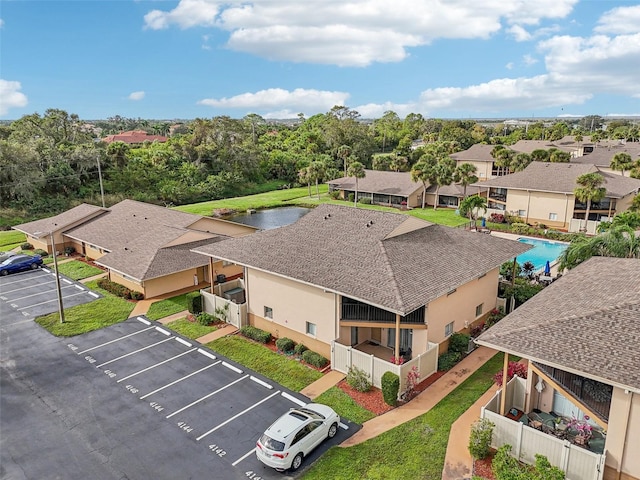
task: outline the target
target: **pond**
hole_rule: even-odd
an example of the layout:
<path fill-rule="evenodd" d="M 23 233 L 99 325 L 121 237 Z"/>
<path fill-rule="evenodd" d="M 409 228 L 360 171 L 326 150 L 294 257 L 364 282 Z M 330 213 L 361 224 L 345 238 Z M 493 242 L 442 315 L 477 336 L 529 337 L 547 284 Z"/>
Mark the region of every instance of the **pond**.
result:
<path fill-rule="evenodd" d="M 233 215 L 224 219 L 253 226 L 263 230 L 266 230 L 288 225 L 293 223 L 306 214 L 311 209 L 307 208 L 290 206 L 292 207 L 283 207 L 270 209 L 258 210 L 253 213 L 246 212 Z"/>

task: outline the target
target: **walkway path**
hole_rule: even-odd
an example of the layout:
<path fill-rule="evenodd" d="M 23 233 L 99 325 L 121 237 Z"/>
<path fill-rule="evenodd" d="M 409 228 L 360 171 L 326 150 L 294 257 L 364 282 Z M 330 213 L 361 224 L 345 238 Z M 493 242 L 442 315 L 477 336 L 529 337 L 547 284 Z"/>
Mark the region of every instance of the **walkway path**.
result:
<path fill-rule="evenodd" d="M 345 375 L 335 370 L 331 370 L 320 378 L 300 391 L 300 393 L 308 397 L 312 400 L 330 388 L 336 385 L 345 378 Z"/>
<path fill-rule="evenodd" d="M 340 445 L 344 447 L 356 445 L 376 436 L 392 428 L 415 418 L 425 413 L 435 406 L 439 401 L 447 395 L 498 352 L 486 347 L 479 347 L 461 361 L 433 384 L 407 404 L 394 409 L 389 412 L 374 418 L 364 423 L 362 429 Z M 464 441 L 468 441 L 468 435 Z"/>

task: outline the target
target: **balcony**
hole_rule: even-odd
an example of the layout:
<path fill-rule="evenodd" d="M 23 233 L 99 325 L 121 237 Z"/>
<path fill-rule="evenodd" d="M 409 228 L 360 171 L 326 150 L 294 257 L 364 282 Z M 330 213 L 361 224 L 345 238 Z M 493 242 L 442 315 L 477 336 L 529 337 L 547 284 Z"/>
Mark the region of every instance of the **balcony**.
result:
<path fill-rule="evenodd" d="M 391 326 L 396 324 L 396 314 L 383 309 L 348 298 L 343 298 L 341 308 L 341 321 L 369 322 L 372 323 L 386 323 Z M 400 324 L 407 324 L 416 325 L 425 324 L 425 308 L 422 307 L 407 315 L 400 318 Z"/>

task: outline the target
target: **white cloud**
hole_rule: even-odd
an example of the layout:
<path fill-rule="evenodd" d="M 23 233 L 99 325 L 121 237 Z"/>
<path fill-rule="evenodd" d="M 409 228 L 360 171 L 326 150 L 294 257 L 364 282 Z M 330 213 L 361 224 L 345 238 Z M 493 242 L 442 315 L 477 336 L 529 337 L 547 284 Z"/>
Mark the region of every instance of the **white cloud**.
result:
<path fill-rule="evenodd" d="M 509 70 L 510 70 L 514 68 L 515 64 L 513 62 L 509 62 L 504 66 Z"/>
<path fill-rule="evenodd" d="M 528 54 L 525 54 L 523 57 L 523 61 L 526 66 L 530 66 L 538 62 L 539 61 L 532 56 Z"/>
<path fill-rule="evenodd" d="M 516 41 L 519 42 L 528 41 L 532 39 L 532 35 L 522 27 L 519 25 L 513 25 L 506 30 L 513 35 Z"/>
<path fill-rule="evenodd" d="M 197 102 L 197 104 L 226 109 L 231 108 L 243 109 L 247 111 L 271 111 L 264 117 L 271 118 L 288 118 L 279 115 L 285 115 L 287 111 L 293 118 L 299 113 L 314 114 L 320 111 L 329 111 L 334 105 L 344 105 L 350 94 L 342 92 L 335 92 L 301 88 L 290 91 L 278 88 L 273 88 L 251 93 L 246 93 L 227 98 L 215 99 L 204 99 Z"/>
<path fill-rule="evenodd" d="M 344 66 L 365 66 L 375 62 L 398 62 L 407 57 L 409 48 L 428 44 L 436 39 L 486 39 L 500 30 L 504 21 L 521 37 L 529 35 L 520 25 L 537 25 L 541 20 L 549 18 L 563 18 L 570 13 L 577 0 L 522 0 L 479 2 L 471 0 L 397 0 L 393 2 L 378 0 L 307 0 L 303 1 L 273 0 L 266 2 L 232 0 L 225 2 L 214 0 L 181 0 L 172 11 L 153 10 L 144 16 L 146 29 L 164 29 L 174 25 L 184 29 L 196 26 L 213 27 L 229 32 L 228 48 L 275 60 L 328 64 Z"/>
<path fill-rule="evenodd" d="M 10 109 L 24 107 L 28 104 L 28 99 L 26 95 L 20 92 L 21 88 L 22 88 L 20 82 L 16 81 L 8 81 L 0 78 L 0 116 L 6 115 Z"/>
<path fill-rule="evenodd" d="M 0 18 L 0 27 L 1 29 L 4 25 L 4 20 Z"/>
<path fill-rule="evenodd" d="M 640 5 L 628 7 L 621 7 L 615 8 L 605 13 L 598 21 L 599 25 L 594 30 L 599 33 L 622 34 L 631 34 L 640 33 Z"/>
<path fill-rule="evenodd" d="M 143 91 L 134 91 L 136 92 L 132 92 L 128 97 L 129 100 L 137 101 L 142 100 L 145 96 L 145 92 Z"/>

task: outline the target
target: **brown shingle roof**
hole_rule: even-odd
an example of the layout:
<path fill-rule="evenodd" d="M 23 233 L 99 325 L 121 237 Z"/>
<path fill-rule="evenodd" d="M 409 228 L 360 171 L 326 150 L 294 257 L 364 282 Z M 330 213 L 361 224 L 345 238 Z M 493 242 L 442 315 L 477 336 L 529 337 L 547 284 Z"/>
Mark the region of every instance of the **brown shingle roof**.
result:
<path fill-rule="evenodd" d="M 592 152 L 582 156 L 570 159 L 572 163 L 580 163 L 593 164 L 598 166 L 609 167 L 612 159 L 617 153 L 628 153 L 634 161 L 640 159 L 640 146 L 634 147 L 629 144 L 626 146 L 617 146 L 609 148 L 595 148 Z"/>
<path fill-rule="evenodd" d="M 466 150 L 452 154 L 449 156 L 458 162 L 462 161 L 463 162 L 467 161 L 484 162 L 492 163 L 496 160 L 491 156 L 491 152 L 496 145 L 475 144 Z"/>
<path fill-rule="evenodd" d="M 416 183 L 411 180 L 411 176 L 409 172 L 395 172 L 372 170 L 365 170 L 366 175 L 363 179 L 358 179 L 358 192 L 375 193 L 402 196 L 408 196 L 423 188 L 420 182 Z M 354 177 L 343 177 L 327 182 L 331 185 L 340 190 L 351 190 L 355 191 L 356 186 Z"/>
<path fill-rule="evenodd" d="M 162 143 L 167 142 L 167 137 L 159 135 L 149 135 L 145 130 L 134 130 L 132 131 L 128 131 L 117 134 L 107 136 L 101 139 L 104 143 L 110 143 L 120 141 L 129 144 L 141 144 L 147 141 L 153 142 L 156 141 Z"/>
<path fill-rule="evenodd" d="M 262 231 L 247 237 L 227 240 L 195 249 L 200 253 L 298 280 L 405 315 L 454 289 L 495 268 L 531 247 L 521 243 L 428 223 L 406 215 L 332 205 L 321 205 L 291 225 L 272 230 Z"/>
<path fill-rule="evenodd" d="M 593 257 L 575 268 L 518 308 L 479 337 L 478 343 L 531 359 L 538 362 L 619 386 L 633 388 L 640 393 L 640 273 L 640 259 Z"/>
<path fill-rule="evenodd" d="M 554 148 L 570 153 L 578 149 L 578 145 L 574 143 L 564 141 L 553 142 L 545 140 L 520 140 L 511 146 L 507 147 L 517 152 L 526 153 L 530 153 L 538 149 L 548 150 Z"/>
<path fill-rule="evenodd" d="M 35 236 L 45 235 L 51 232 L 62 231 L 80 222 L 91 218 L 107 211 L 107 210 L 97 206 L 84 203 L 64 212 L 58 215 L 18 225 L 13 227 L 15 229 L 30 235 Z"/>
<path fill-rule="evenodd" d="M 577 186 L 576 181 L 579 176 L 588 173 L 600 173 L 605 179 L 604 186 L 607 190 L 607 197 L 616 198 L 621 198 L 640 189 L 640 180 L 600 171 L 594 164 L 532 162 L 525 170 L 474 184 L 475 186 L 496 187 L 512 189 L 562 193 L 572 194 Z"/>

